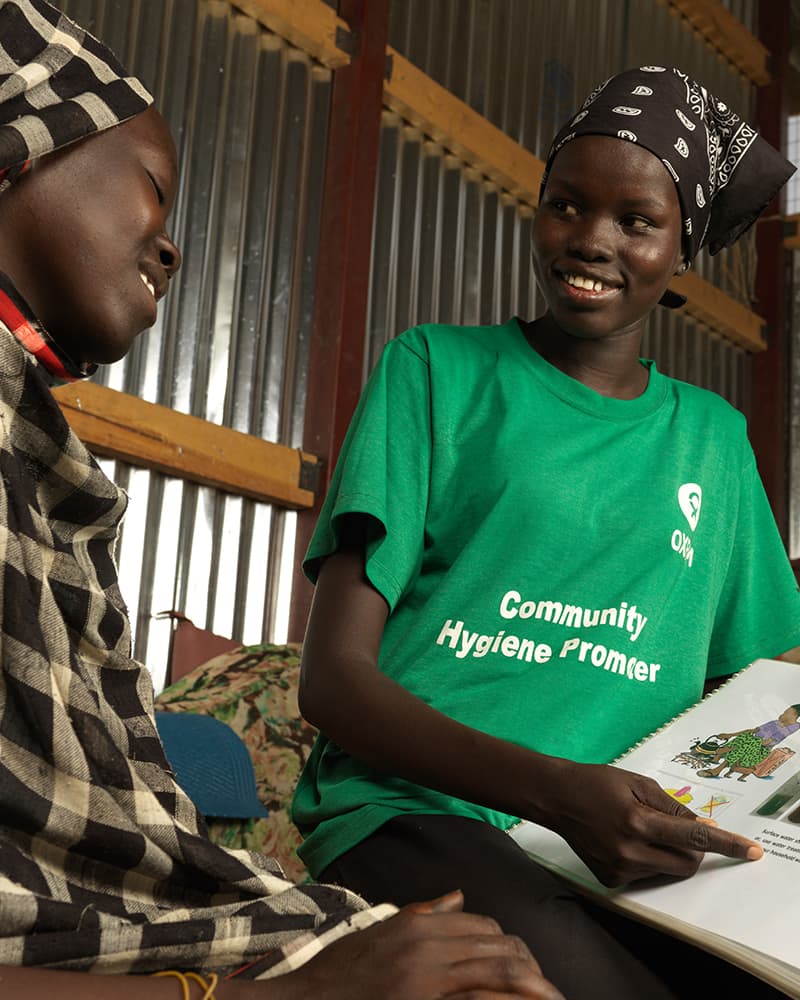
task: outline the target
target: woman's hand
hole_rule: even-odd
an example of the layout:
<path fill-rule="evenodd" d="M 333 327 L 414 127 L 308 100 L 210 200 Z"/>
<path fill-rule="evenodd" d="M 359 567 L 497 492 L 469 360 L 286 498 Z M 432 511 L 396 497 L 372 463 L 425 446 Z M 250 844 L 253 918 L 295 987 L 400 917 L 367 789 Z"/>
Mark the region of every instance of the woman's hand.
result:
<path fill-rule="evenodd" d="M 387 921 L 340 938 L 293 972 L 262 981 L 221 980 L 214 992 L 221 1000 L 410 1000 L 437 1000 L 443 998 L 470 1000 L 564 1000 L 563 996 L 542 976 L 540 968 L 520 939 L 504 934 L 492 919 L 462 912 L 463 898 L 459 891 L 438 899 L 406 906 Z M 180 992 L 175 980 L 137 975 L 115 976 L 0 966 L 0 995 L 46 1000 L 54 996 L 87 1000 L 158 998 L 173 1000 Z"/>
<path fill-rule="evenodd" d="M 756 860 L 763 855 L 763 849 L 755 842 L 720 828 L 714 822 L 701 819 L 662 790 L 654 780 L 613 766 L 572 764 L 562 776 L 562 786 L 556 795 L 549 795 L 545 823 L 562 836 L 601 882 L 610 887 L 657 875 L 687 877 L 695 873 L 705 852 L 746 860 Z"/>
<path fill-rule="evenodd" d="M 503 998 L 526 998 L 530 1000 L 563 1000 L 562 996 L 541 974 L 540 968 L 521 939 L 503 934 L 495 922 L 489 918 L 461 912 L 464 898 L 457 891 L 434 901 L 408 905 L 384 923 L 339 939 L 295 972 L 266 983 L 264 996 L 280 1000 L 306 1000 L 309 996 L 325 1000 L 434 1000 L 438 998 L 471 998 L 475 1000 L 499 1000 Z"/>

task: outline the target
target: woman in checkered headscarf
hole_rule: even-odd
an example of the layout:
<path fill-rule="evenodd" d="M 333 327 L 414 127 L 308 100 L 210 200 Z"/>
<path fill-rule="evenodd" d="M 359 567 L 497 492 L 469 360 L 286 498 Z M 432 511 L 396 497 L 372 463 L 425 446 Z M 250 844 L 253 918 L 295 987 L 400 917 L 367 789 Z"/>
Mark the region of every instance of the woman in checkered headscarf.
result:
<path fill-rule="evenodd" d="M 449 988 L 525 987 L 525 996 L 552 996 L 530 955 L 485 920 L 462 913 L 458 896 L 419 906 L 394 922 L 392 905 L 372 906 L 340 887 L 290 884 L 270 858 L 224 849 L 209 841 L 203 819 L 175 781 L 155 729 L 150 673 L 131 657 L 129 621 L 117 580 L 113 551 L 127 500 L 70 430 L 50 390 L 54 383 L 89 376 L 97 364 L 121 359 L 141 331 L 151 325 L 181 257 L 165 230 L 178 179 L 174 144 L 145 87 L 125 72 L 105 47 L 42 0 L 0 0 L 0 563 L 0 992 L 5 996 L 178 997 L 180 985 L 173 980 L 110 980 L 23 967 L 143 974 L 169 967 L 237 974 L 236 984 L 219 984 L 216 998 L 267 996 L 267 986 L 239 981 L 281 976 L 280 997 L 367 1000 L 377 996 L 443 996 Z M 427 933 L 437 934 L 445 947 L 423 955 Z"/>
<path fill-rule="evenodd" d="M 26 345 L 59 381 L 91 375 L 98 363 L 119 360 L 137 335 L 156 321 L 156 305 L 180 263 L 180 255 L 164 231 L 176 181 L 176 155 L 171 135 L 142 83 L 122 69 L 112 52 L 48 4 L 5 0 L 0 5 L 0 189 L 3 225 L 0 229 L 0 256 L 6 276 L 0 288 L 7 310 L 20 307 L 19 296 L 33 312 L 26 322 Z M 126 147 L 136 148 L 138 163 L 124 161 Z M 150 210 L 144 226 L 131 215 Z M 52 209 L 59 212 L 59 226 L 52 225 Z M 116 228 L 114 241 L 106 239 L 110 228 Z M 155 189 L 158 205 L 148 205 Z M 103 159 L 96 145 L 101 136 Z"/>

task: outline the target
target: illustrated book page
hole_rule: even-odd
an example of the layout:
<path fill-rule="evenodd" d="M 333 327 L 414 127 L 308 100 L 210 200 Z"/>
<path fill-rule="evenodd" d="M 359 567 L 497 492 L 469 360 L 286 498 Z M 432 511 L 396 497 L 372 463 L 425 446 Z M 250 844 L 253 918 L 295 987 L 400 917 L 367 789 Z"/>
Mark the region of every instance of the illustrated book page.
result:
<path fill-rule="evenodd" d="M 794 706 L 800 706 L 800 665 L 760 659 L 614 762 L 619 766 L 653 777 L 666 791 L 700 816 L 716 819 L 720 826 L 760 842 L 765 856 L 757 862 L 743 862 L 707 854 L 695 876 L 684 880 L 654 880 L 611 891 L 601 885 L 560 836 L 527 821 L 509 831 L 519 844 L 540 863 L 559 872 L 584 889 L 603 897 L 609 905 L 715 952 L 795 995 L 800 996 L 800 720 Z"/>

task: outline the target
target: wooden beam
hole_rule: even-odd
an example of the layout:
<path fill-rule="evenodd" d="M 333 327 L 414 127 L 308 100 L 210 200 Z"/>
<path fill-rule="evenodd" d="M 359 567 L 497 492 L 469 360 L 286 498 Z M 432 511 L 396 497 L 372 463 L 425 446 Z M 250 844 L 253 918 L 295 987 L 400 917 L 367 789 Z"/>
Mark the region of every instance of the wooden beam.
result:
<path fill-rule="evenodd" d="M 760 86 L 768 84 L 772 77 L 769 69 L 770 51 L 718 0 L 662 0 L 671 6 L 742 74 Z M 777 3 L 781 0 L 766 0 L 770 3 Z"/>
<path fill-rule="evenodd" d="M 388 47 L 388 73 L 384 85 L 384 104 L 468 164 L 476 168 L 519 201 L 535 207 L 538 202 L 538 189 L 545 168 L 542 161 L 406 59 L 392 47 Z"/>
<path fill-rule="evenodd" d="M 756 258 L 755 295 L 767 321 L 769 332 L 769 349 L 752 358 L 748 432 L 762 481 L 784 543 L 788 543 L 790 511 L 795 514 L 789 494 L 789 463 L 796 460 L 790 453 L 790 398 L 796 391 L 791 383 L 790 285 L 785 252 L 782 243 L 779 194 L 767 205 L 756 229 Z M 758 5 L 759 36 L 774 55 L 776 70 L 773 82 L 756 92 L 756 126 L 765 139 L 777 148 L 781 148 L 787 116 L 789 70 L 792 47 L 791 14 L 788 3 L 765 2 Z"/>
<path fill-rule="evenodd" d="M 319 0 L 230 0 L 232 5 L 293 45 L 309 54 L 325 66 L 334 69 L 348 64 L 351 58 L 347 50 L 352 41 L 348 26 L 331 7 Z"/>
<path fill-rule="evenodd" d="M 303 447 L 323 460 L 319 500 L 324 494 L 361 391 L 370 283 L 371 255 L 376 176 L 379 151 L 390 0 L 339 0 L 339 11 L 354 30 L 359 42 L 350 64 L 334 73 L 328 134 L 306 402 Z M 319 507 L 304 512 L 297 518 L 295 564 L 288 634 L 290 641 L 302 641 L 313 590 L 300 567 L 319 514 Z"/>
<path fill-rule="evenodd" d="M 306 488 L 306 477 L 315 478 L 317 460 L 314 456 L 289 447 L 273 443 L 181 413 L 93 383 L 86 382 L 56 387 L 54 394 L 74 432 L 95 455 L 127 462 L 232 493 L 294 509 L 311 508 L 316 500 L 313 484 Z"/>
<path fill-rule="evenodd" d="M 764 319 L 712 284 L 690 270 L 684 275 L 674 278 L 669 287 L 687 297 L 684 311 L 729 341 L 753 353 L 764 351 L 768 347 L 764 335 Z"/>

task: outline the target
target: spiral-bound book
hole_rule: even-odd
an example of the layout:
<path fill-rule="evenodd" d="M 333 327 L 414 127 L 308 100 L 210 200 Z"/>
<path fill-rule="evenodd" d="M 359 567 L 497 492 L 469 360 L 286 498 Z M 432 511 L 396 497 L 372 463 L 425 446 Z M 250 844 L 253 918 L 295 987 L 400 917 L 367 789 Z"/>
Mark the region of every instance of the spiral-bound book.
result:
<path fill-rule="evenodd" d="M 720 826 L 761 843 L 765 856 L 756 862 L 738 861 L 711 854 L 705 856 L 696 875 L 686 879 L 655 879 L 612 890 L 601 885 L 560 836 L 540 826 L 523 821 L 510 833 L 536 861 L 569 879 L 575 885 L 611 907 L 716 954 L 796 998 L 800 998 L 800 698 L 800 664 L 759 659 L 622 756 L 615 764 L 655 779 L 663 789 L 701 817 L 712 817 Z"/>

